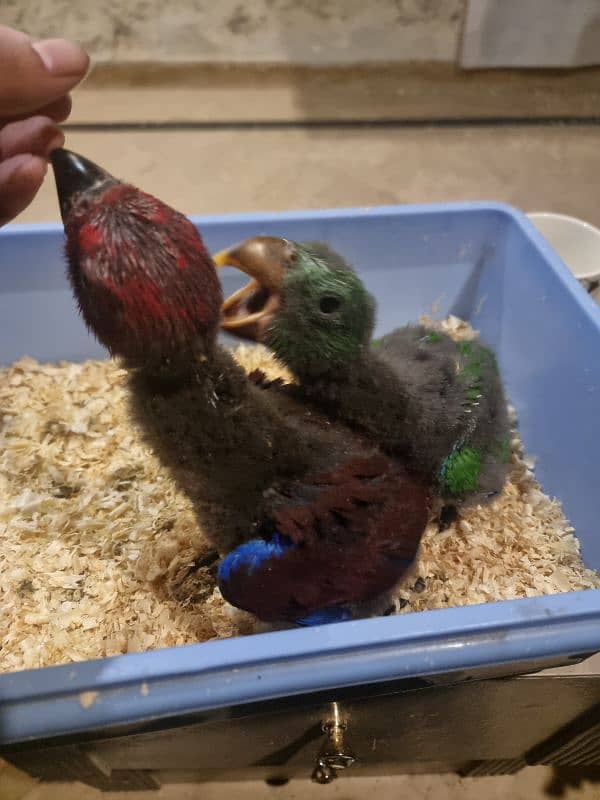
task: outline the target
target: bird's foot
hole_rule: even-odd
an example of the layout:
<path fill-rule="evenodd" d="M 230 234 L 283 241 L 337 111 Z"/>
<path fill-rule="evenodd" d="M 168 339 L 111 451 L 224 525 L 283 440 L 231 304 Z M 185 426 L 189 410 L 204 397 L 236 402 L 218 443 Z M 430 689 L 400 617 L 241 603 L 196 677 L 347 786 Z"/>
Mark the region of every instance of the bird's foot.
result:
<path fill-rule="evenodd" d="M 211 549 L 198 556 L 190 563 L 190 558 L 181 553 L 170 565 L 166 578 L 166 587 L 169 596 L 179 602 L 186 603 L 195 602 L 193 603 L 203 602 L 210 597 L 216 585 L 216 574 L 219 555 L 216 551 Z"/>
<path fill-rule="evenodd" d="M 438 522 L 438 527 L 440 532 L 447 530 L 453 522 L 457 520 L 459 515 L 457 507 L 453 505 L 444 505 L 439 513 Z"/>

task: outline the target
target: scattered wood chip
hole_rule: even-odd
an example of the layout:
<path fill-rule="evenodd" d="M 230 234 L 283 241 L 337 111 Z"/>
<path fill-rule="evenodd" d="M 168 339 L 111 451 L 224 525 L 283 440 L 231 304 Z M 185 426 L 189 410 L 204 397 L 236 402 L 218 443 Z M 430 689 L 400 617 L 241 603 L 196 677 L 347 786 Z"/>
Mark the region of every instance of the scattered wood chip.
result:
<path fill-rule="evenodd" d="M 0 371 L 0 670 L 11 671 L 173 646 L 262 631 L 270 628 L 225 603 L 214 585 L 214 570 L 204 568 L 205 587 L 194 585 L 194 602 L 182 602 L 176 587 L 189 586 L 192 579 L 186 573 L 199 553 L 210 548 L 187 499 L 176 487 L 127 416 L 125 373 L 115 361 L 44 364 L 25 358 Z M 543 494 L 514 434 L 510 479 L 503 494 L 489 507 L 471 509 L 441 533 L 432 524 L 424 537 L 418 562 L 392 598 L 397 613 L 600 587 L 600 578 L 581 563 L 578 542 L 558 503 Z M 270 354 L 260 347 L 239 347 L 235 355 L 248 372 L 260 368 L 269 379 L 290 378 Z M 434 325 L 463 340 L 477 335 L 465 322 L 454 318 Z M 415 576 L 419 576 L 426 589 L 414 592 Z M 96 698 L 85 692 L 80 699 L 84 707 Z"/>
<path fill-rule="evenodd" d="M 99 693 L 95 691 L 86 691 L 79 694 L 79 700 L 80 704 L 85 710 L 91 707 L 95 701 Z"/>

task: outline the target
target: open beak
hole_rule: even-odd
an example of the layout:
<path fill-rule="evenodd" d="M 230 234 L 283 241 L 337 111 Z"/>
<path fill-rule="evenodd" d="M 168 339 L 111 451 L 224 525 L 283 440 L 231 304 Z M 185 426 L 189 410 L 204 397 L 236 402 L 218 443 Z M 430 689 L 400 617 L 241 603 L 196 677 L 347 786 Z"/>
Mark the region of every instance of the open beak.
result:
<path fill-rule="evenodd" d="M 280 292 L 287 264 L 293 251 L 293 245 L 286 240 L 267 236 L 252 237 L 212 256 L 216 267 L 232 266 L 249 275 L 251 279 L 246 285 L 226 298 L 221 308 L 221 327 L 236 336 L 258 342 L 263 342 L 273 317 L 280 304 Z"/>

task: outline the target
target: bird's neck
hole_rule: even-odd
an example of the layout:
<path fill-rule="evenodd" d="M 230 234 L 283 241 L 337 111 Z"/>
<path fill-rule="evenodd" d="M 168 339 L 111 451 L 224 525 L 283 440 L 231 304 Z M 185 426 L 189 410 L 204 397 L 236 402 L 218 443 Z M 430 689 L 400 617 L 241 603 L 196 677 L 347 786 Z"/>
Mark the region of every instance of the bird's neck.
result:
<path fill-rule="evenodd" d="M 380 435 L 388 431 L 390 447 L 395 453 L 402 453 L 406 448 L 407 443 L 395 440 L 401 427 L 398 423 L 404 416 L 408 400 L 405 390 L 394 371 L 370 350 L 348 365 L 341 368 L 331 369 L 316 378 L 299 377 L 301 394 L 330 415 L 364 432 Z"/>
<path fill-rule="evenodd" d="M 310 470 L 318 470 L 333 448 L 325 437 L 307 430 L 294 414 L 288 415 L 278 397 L 252 383 L 230 352 L 217 346 L 209 353 L 193 362 L 184 376 L 157 375 L 141 369 L 130 371 L 130 406 L 133 419 L 151 448 L 172 471 L 178 483 L 192 499 L 207 523 L 225 531 L 248 534 L 238 529 L 239 521 L 260 516 L 260 510 L 266 501 L 265 491 L 281 482 L 292 480 Z"/>
<path fill-rule="evenodd" d="M 211 349 L 196 352 L 194 357 L 186 359 L 181 368 L 176 364 L 164 364 L 160 368 L 143 366 L 130 371 L 133 390 L 149 396 L 154 396 L 164 402 L 171 398 L 175 406 L 182 407 L 189 406 L 189 414 L 202 421 L 203 435 L 206 439 L 214 437 L 216 445 L 219 440 L 221 427 L 226 425 L 234 419 L 262 417 L 268 404 L 264 396 L 257 392 L 244 371 L 230 351 L 215 344 Z"/>
<path fill-rule="evenodd" d="M 193 390 L 199 414 L 205 405 L 213 406 L 215 392 L 221 392 L 226 395 L 240 393 L 244 389 L 243 372 L 232 357 L 220 347 L 214 346 L 207 352 L 198 350 L 188 354 L 178 362 L 171 360 L 137 363 L 125 360 L 124 365 L 129 371 L 132 388 L 150 395 L 166 397 L 188 391 Z"/>

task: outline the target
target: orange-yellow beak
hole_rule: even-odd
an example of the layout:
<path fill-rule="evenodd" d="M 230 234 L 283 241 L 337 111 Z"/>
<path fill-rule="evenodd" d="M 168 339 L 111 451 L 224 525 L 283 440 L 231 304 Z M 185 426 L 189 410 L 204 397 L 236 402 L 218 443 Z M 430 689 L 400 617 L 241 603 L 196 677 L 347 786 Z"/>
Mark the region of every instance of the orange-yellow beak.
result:
<path fill-rule="evenodd" d="M 213 261 L 217 267 L 230 266 L 237 268 L 250 276 L 251 280 L 244 286 L 225 299 L 221 308 L 221 328 L 237 336 L 255 341 L 263 341 L 267 330 L 274 314 L 279 306 L 279 294 L 283 282 L 286 266 L 295 259 L 295 250 L 293 244 L 284 239 L 267 236 L 261 236 L 248 239 L 213 255 Z"/>

